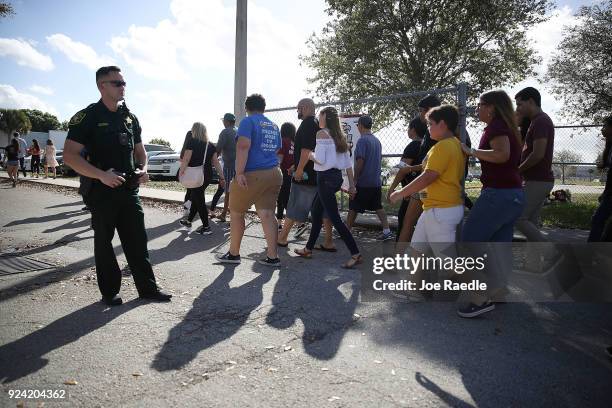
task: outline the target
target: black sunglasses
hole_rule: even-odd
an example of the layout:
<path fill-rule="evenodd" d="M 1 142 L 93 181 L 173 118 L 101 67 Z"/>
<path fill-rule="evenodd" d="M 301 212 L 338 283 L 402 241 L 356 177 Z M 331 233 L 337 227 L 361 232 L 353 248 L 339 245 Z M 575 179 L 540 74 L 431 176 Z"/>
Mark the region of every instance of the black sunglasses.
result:
<path fill-rule="evenodd" d="M 117 87 L 126 86 L 126 82 L 121 80 L 107 80 L 109 81 L 104 81 L 101 83 L 110 83 L 115 87 Z"/>

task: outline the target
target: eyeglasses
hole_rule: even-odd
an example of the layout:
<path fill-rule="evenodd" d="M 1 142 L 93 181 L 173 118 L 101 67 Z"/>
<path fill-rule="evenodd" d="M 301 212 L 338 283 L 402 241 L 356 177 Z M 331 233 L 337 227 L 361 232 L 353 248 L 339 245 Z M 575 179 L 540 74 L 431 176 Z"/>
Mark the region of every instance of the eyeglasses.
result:
<path fill-rule="evenodd" d="M 113 85 L 115 87 L 124 87 L 126 86 L 126 82 L 121 80 L 110 80 L 106 81 L 102 81 L 102 83 L 109 83 Z"/>

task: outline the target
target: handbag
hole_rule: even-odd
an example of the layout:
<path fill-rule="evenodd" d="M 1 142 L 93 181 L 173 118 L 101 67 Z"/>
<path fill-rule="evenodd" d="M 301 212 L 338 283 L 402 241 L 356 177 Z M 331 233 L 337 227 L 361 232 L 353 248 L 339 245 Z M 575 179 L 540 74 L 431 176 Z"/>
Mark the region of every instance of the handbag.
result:
<path fill-rule="evenodd" d="M 204 163 L 206 159 L 207 155 L 208 145 L 207 141 L 204 155 L 203 164 L 199 166 L 191 166 L 187 167 L 184 173 L 179 178 L 181 185 L 188 189 L 201 187 L 204 183 Z"/>

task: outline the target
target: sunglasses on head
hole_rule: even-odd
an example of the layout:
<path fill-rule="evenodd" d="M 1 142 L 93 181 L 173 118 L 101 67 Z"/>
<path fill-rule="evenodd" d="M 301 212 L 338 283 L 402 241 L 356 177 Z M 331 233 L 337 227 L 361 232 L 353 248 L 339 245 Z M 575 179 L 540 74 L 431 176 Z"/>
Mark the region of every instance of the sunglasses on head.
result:
<path fill-rule="evenodd" d="M 109 83 L 116 87 L 126 86 L 126 82 L 121 80 L 107 80 L 109 81 L 104 81 L 101 83 Z"/>

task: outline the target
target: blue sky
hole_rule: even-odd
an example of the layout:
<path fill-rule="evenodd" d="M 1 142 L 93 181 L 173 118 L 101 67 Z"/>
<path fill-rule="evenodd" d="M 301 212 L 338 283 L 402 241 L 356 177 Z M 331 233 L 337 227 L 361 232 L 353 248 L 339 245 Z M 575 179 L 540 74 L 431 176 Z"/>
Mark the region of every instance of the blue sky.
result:
<path fill-rule="evenodd" d="M 220 118 L 224 112 L 233 110 L 233 53 L 235 4 L 233 0 L 109 1 L 101 2 L 57 0 L 53 1 L 34 0 L 30 1 L 11 1 L 17 15 L 0 21 L 0 107 L 22 108 L 29 107 L 50 111 L 64 120 L 99 97 L 94 81 L 95 68 L 105 63 L 114 63 L 121 66 L 128 84 L 126 98 L 128 104 L 141 120 L 144 140 L 159 136 L 168 139 L 177 147 L 192 122 L 201 121 L 207 125 L 211 139 L 215 141 L 221 128 Z M 326 21 L 324 0 L 311 0 L 300 3 L 272 0 L 249 1 L 249 67 L 248 92 L 259 91 L 267 97 L 269 107 L 296 105 L 308 86 L 305 79 L 309 72 L 298 64 L 297 56 L 307 51 L 304 44 L 310 34 L 321 29 Z M 546 60 L 560 39 L 560 26 L 572 21 L 572 15 L 578 7 L 591 1 L 559 1 L 557 14 L 551 21 L 531 34 L 534 45 Z M 544 100 L 552 111 L 559 108 L 558 102 L 547 93 Z M 536 82 L 532 80 L 519 84 L 515 88 Z"/>

